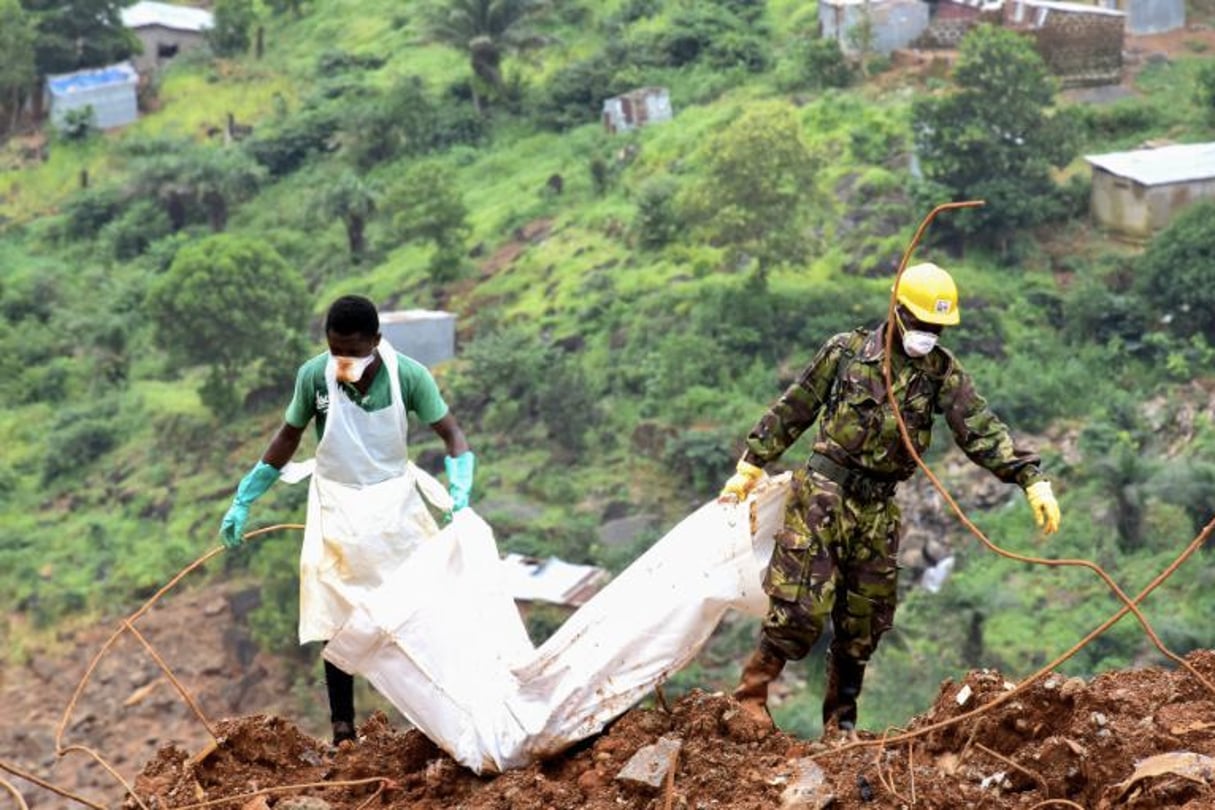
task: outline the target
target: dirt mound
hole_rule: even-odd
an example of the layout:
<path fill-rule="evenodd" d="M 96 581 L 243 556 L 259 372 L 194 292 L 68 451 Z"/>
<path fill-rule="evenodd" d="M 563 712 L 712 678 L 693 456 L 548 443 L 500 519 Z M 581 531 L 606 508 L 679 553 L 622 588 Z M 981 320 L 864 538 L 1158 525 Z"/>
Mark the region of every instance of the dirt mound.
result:
<path fill-rule="evenodd" d="M 478 776 L 456 764 L 417 731 L 397 731 L 378 713 L 361 726 L 359 741 L 333 749 L 280 719 L 262 715 L 226 721 L 218 728 L 222 743 L 193 755 L 173 746 L 164 746 L 136 780 L 136 791 L 147 807 L 180 807 L 229 798 L 228 807 L 327 810 L 364 808 L 556 810 L 626 808 L 960 807 L 1215 808 L 1215 697 L 1188 670 L 1123 670 L 1086 681 L 1054 674 L 1009 697 L 1014 685 L 992 670 L 971 671 L 961 683 L 945 681 L 933 707 L 909 723 L 910 739 L 862 733 L 859 744 L 800 740 L 780 732 L 763 735 L 728 696 L 694 691 L 669 707 L 628 711 L 604 732 L 552 760 L 499 775 Z M 1215 652 L 1200 650 L 1186 660 L 1208 682 L 1215 681 Z"/>

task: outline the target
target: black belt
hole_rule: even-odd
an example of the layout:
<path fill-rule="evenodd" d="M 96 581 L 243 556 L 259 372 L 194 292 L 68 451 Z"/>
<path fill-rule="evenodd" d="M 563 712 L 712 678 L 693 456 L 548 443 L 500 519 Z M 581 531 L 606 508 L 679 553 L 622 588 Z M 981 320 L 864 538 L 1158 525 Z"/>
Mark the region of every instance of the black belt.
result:
<path fill-rule="evenodd" d="M 870 501 L 889 498 L 894 496 L 898 481 L 875 478 L 858 469 L 846 467 L 819 453 L 813 453 L 808 462 L 808 467 L 836 483 L 848 494 Z"/>

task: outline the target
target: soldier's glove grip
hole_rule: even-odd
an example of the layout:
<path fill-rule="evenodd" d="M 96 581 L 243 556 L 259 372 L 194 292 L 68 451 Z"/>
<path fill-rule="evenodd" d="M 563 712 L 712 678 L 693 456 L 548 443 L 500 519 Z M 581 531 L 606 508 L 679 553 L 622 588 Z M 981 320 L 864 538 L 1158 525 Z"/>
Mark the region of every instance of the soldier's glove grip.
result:
<path fill-rule="evenodd" d="M 723 487 L 718 497 L 718 502 L 739 502 L 745 500 L 765 473 L 763 469 L 740 459 L 737 464 L 735 474 L 731 476 Z"/>
<path fill-rule="evenodd" d="M 1047 535 L 1053 534 L 1058 530 L 1061 516 L 1060 509 L 1052 491 L 1051 484 L 1047 481 L 1038 481 L 1025 489 L 1025 494 L 1033 514 L 1036 525 Z"/>

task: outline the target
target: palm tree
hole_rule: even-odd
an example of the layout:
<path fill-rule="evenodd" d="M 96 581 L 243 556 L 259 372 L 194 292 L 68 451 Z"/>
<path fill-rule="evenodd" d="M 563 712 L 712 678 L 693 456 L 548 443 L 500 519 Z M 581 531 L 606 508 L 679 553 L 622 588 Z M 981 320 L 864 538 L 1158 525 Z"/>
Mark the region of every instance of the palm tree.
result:
<path fill-rule="evenodd" d="M 350 170 L 345 170 L 330 181 L 316 199 L 317 213 L 328 218 L 341 219 L 346 230 L 349 251 L 354 262 L 360 261 L 366 249 L 365 231 L 367 222 L 376 210 L 377 190 Z"/>
<path fill-rule="evenodd" d="M 505 52 L 520 50 L 540 44 L 535 32 L 528 24 L 547 8 L 543 0 L 439 0 L 427 10 L 424 23 L 426 34 L 432 40 L 468 52 L 473 74 L 500 96 L 505 89 L 501 70 L 501 60 Z M 481 111 L 481 101 L 474 88 L 474 105 Z"/>

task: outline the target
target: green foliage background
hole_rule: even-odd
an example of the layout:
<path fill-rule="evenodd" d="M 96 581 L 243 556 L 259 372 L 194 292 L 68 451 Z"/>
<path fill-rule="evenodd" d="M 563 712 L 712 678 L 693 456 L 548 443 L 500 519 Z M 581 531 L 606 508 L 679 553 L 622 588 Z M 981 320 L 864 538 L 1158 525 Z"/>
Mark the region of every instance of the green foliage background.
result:
<path fill-rule="evenodd" d="M 475 501 L 507 549 L 620 568 L 721 485 L 751 424 L 831 334 L 881 318 L 897 260 L 926 209 L 908 168 L 915 106 L 951 90 L 946 78 L 883 73 L 875 60 L 862 78 L 833 45 L 816 40 L 813 3 L 646 0 L 572 4 L 523 18 L 501 48 L 501 82 L 480 80 L 466 52 L 427 39 L 421 16 L 350 0 L 257 7 L 266 53 L 182 57 L 160 78 L 159 109 L 123 132 L 51 144 L 48 160 L 0 176 L 0 394 L 0 591 L 9 596 L 0 641 L 15 662 L 63 622 L 111 619 L 130 610 L 211 546 L 232 491 L 279 423 L 293 363 L 321 348 L 318 319 L 333 296 L 360 291 L 387 308 L 444 306 L 459 314 L 460 358 L 435 372 L 480 456 Z M 1215 478 L 1209 305 L 1215 216 L 1200 206 L 1142 251 L 1093 231 L 1087 222 L 1084 154 L 1130 147 L 1148 138 L 1211 139 L 1209 73 L 1198 56 L 1150 66 L 1138 78 L 1141 95 L 1100 107 L 1047 97 L 1051 110 L 1074 117 L 1080 143 L 1054 176 L 1055 216 L 1031 230 L 1020 212 L 986 211 L 1001 237 L 954 257 L 932 236 L 917 256 L 950 266 L 962 287 L 962 324 L 947 337 L 998 412 L 1042 449 L 1063 505 L 1063 531 L 1035 553 L 1097 560 L 1131 593 L 1145 585 L 1211 517 Z M 1118 607 L 1101 582 L 1083 570 L 1032 568 L 996 557 L 953 527 L 959 566 L 939 594 L 908 586 L 896 623 L 870 670 L 861 724 L 894 726 L 929 703 L 941 681 L 982 665 L 1023 677 L 1067 648 Z M 260 581 L 264 604 L 251 621 L 264 646 L 294 657 L 296 534 L 283 531 L 214 563 L 207 575 Z M 1149 617 L 1176 652 L 1209 645 L 1210 551 L 1205 551 L 1146 603 Z M 755 636 L 754 620 L 732 619 L 671 688 L 728 688 Z M 604 97 L 648 84 L 669 88 L 675 121 L 610 137 L 597 119 Z M 1078 675 L 1163 660 L 1127 619 L 1064 666 Z M 816 733 L 821 676 L 817 653 L 786 676 L 794 691 L 775 711 L 786 728 Z M 995 541 L 1028 552 L 1029 513 L 1015 492 L 970 513 Z M 255 505 L 252 527 L 303 520 L 304 489 L 278 486 Z M 596 530 L 607 514 L 652 514 L 660 527 L 627 546 L 605 546 Z M 231 114 L 254 131 L 227 148 L 201 134 Z M 416 457 L 437 473 L 442 446 L 415 427 Z M 199 395 L 231 382 L 231 408 Z M 167 304 L 175 298 L 203 321 L 194 327 Z M 948 431 L 941 424 L 931 461 L 940 464 Z M 556 626 L 552 612 L 539 615 L 533 633 Z"/>

